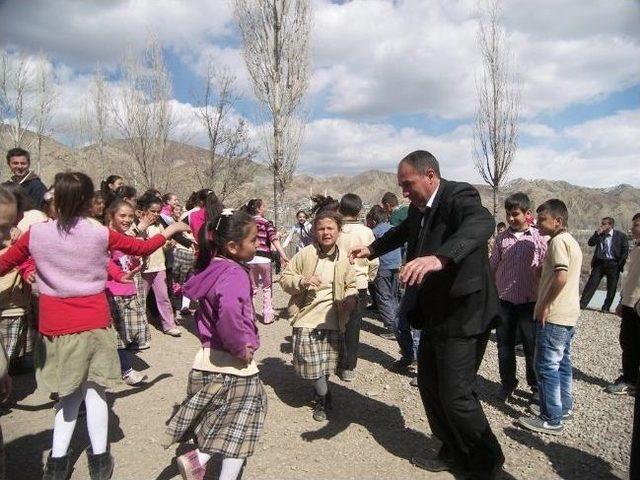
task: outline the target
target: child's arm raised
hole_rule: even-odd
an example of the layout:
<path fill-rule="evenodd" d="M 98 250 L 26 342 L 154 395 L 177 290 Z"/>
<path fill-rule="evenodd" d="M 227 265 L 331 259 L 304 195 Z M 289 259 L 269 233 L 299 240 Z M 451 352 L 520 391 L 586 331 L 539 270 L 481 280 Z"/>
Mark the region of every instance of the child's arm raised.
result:
<path fill-rule="evenodd" d="M 26 231 L 0 258 L 0 275 L 4 275 L 13 269 L 17 267 L 26 261 L 27 261 L 30 256 L 29 247 L 29 231 Z"/>
<path fill-rule="evenodd" d="M 108 249 L 112 251 L 117 250 L 121 251 L 126 254 L 140 256 L 145 256 L 150 254 L 154 251 L 163 246 L 166 240 L 176 233 L 190 230 L 188 226 L 180 222 L 176 222 L 165 229 L 160 233 L 151 238 L 146 240 L 142 240 L 119 233 L 113 230 L 109 230 L 109 242 Z"/>

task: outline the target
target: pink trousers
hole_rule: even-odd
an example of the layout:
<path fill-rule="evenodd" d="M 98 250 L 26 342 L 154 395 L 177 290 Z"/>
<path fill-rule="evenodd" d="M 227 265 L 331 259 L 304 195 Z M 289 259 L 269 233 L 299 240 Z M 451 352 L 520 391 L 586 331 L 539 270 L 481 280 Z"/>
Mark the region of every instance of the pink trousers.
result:
<path fill-rule="evenodd" d="M 250 278 L 252 290 L 252 294 L 254 297 L 257 295 L 259 287 L 261 286 L 263 290 L 263 321 L 265 324 L 274 322 L 274 313 L 272 305 L 272 277 L 271 262 L 267 263 L 250 264 Z"/>
<path fill-rule="evenodd" d="M 143 287 L 146 295 L 148 295 L 150 290 L 153 290 L 157 308 L 159 313 L 163 331 L 166 331 L 177 326 L 176 325 L 172 305 L 169 297 L 166 280 L 166 271 L 160 271 L 156 272 L 142 272 Z"/>

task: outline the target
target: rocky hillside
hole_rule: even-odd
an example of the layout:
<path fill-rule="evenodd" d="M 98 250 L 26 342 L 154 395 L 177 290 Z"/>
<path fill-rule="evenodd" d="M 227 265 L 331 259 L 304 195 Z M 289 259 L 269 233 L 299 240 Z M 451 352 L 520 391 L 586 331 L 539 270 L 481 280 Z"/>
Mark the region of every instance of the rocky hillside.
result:
<path fill-rule="evenodd" d="M 570 222 L 573 229 L 592 229 L 602 216 L 613 216 L 621 228 L 627 229 L 634 213 L 640 211 L 640 189 L 625 184 L 609 188 L 595 188 L 578 186 L 562 181 L 539 179 L 532 180 L 516 179 L 507 184 L 500 196 L 500 204 L 506 195 L 518 191 L 526 192 L 536 204 L 550 198 L 560 198 L 566 202 L 570 212 Z M 370 170 L 351 176 L 336 176 L 318 177 L 301 173 L 295 177 L 286 197 L 285 217 L 292 215 L 297 208 L 308 208 L 310 194 L 326 194 L 338 198 L 347 191 L 361 195 L 366 205 L 377 203 L 386 191 L 392 191 L 401 196 L 396 183 L 395 173 Z M 41 163 L 41 175 L 46 183 L 51 182 L 56 172 L 68 169 L 78 169 L 88 172 L 97 183 L 111 173 L 118 173 L 131 180 L 131 164 L 123 140 L 112 140 L 104 149 L 104 161 L 100 160 L 99 149 L 94 145 L 75 149 L 47 137 L 44 141 Z M 206 162 L 208 151 L 202 148 L 172 141 L 167 162 L 168 166 L 163 181 L 166 185 L 157 185 L 161 190 L 172 189 L 184 197 L 193 190 L 210 186 L 197 174 L 198 166 Z M 270 199 L 272 190 L 269 173 L 264 166 L 251 164 L 254 179 L 228 199 L 228 203 L 235 205 L 241 204 L 249 198 L 258 196 Z M 491 191 L 486 185 L 477 185 L 484 204 L 491 209 Z M 24 143 L 34 154 L 35 134 L 27 132 Z M 0 174 L 5 179 L 9 175 L 6 165 L 3 161 Z"/>

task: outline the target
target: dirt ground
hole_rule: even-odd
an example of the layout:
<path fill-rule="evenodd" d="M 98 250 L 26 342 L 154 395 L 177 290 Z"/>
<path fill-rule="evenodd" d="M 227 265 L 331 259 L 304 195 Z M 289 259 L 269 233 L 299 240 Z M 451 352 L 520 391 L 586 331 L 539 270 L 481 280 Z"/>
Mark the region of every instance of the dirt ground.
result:
<path fill-rule="evenodd" d="M 290 325 L 285 319 L 260 329 L 262 346 L 258 353 L 262 379 L 269 394 L 269 409 L 263 437 L 256 454 L 249 460 L 243 474 L 244 479 L 379 479 L 454 478 L 447 473 L 432 474 L 413 467 L 409 460 L 412 456 L 433 453 L 439 444 L 431 436 L 417 389 L 409 386 L 409 378 L 389 371 L 388 366 L 399 356 L 396 343 L 377 336 L 382 331 L 378 319 L 367 317 L 364 322 L 356 381 L 348 384 L 332 377 L 334 408 L 325 424 L 312 420 L 309 404 L 312 394 L 312 386 L 295 376 L 291 363 Z M 574 346 L 576 417 L 561 437 L 548 437 L 523 431 L 514 425 L 514 420 L 524 412 L 528 402 L 524 391 L 509 404 L 501 404 L 494 398 L 499 386 L 495 341 L 491 340 L 477 382 L 477 389 L 490 422 L 504 450 L 506 460 L 504 478 L 529 479 L 626 478 L 633 406 L 633 397 L 617 397 L 604 393 L 602 388 L 619 374 L 620 354 L 617 339 L 619 320 L 614 316 L 588 311 L 581 320 Z M 116 461 L 115 479 L 177 479 L 174 456 L 193 447 L 186 445 L 164 451 L 160 444 L 161 436 L 174 404 L 183 400 L 189 368 L 198 344 L 191 321 L 186 321 L 182 338 L 168 337 L 153 329 L 152 348 L 137 355 L 135 367 L 148 375 L 151 381 L 142 388 L 121 387 L 111 394 L 110 442 Z M 14 379 L 15 393 L 10 411 L 1 419 L 6 451 L 8 479 L 41 479 L 43 461 L 50 447 L 54 403 L 37 391 L 32 376 L 19 376 Z M 83 418 L 78 423 L 73 444 L 74 479 L 88 479 L 85 451 L 88 442 Z M 218 458 L 211 461 L 207 478 L 217 478 Z M 284 306 L 284 298 L 277 287 L 276 306 Z M 519 358 L 519 377 L 524 378 L 524 360 Z"/>

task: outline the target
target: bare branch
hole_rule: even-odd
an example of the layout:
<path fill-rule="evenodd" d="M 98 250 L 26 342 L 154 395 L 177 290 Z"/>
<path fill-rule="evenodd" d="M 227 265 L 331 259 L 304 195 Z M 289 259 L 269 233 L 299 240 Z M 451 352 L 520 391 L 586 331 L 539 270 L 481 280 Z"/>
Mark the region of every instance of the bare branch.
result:
<path fill-rule="evenodd" d="M 206 131 L 209 143 L 208 160 L 205 166 L 196 161 L 195 168 L 197 176 L 203 188 L 213 188 L 222 201 L 237 193 L 241 187 L 251 180 L 255 173 L 255 166 L 252 161 L 255 151 L 249 141 L 246 123 L 242 119 L 234 120 L 232 116 L 238 97 L 235 87 L 235 76 L 227 70 L 216 70 L 211 62 L 209 62 L 203 84 L 201 95 L 195 98 L 195 103 L 200 105 L 196 110 L 196 115 Z"/>
<path fill-rule="evenodd" d="M 520 90 L 520 86 L 509 62 L 510 52 L 501 22 L 501 13 L 500 0 L 488 0 L 489 4 L 481 10 L 478 41 L 482 62 L 482 73 L 476 84 L 478 99 L 475 122 L 475 139 L 474 160 L 475 166 L 483 181 L 491 187 L 493 192 L 493 215 L 497 214 L 497 200 L 500 189 L 506 179 L 516 153 L 517 145 Z"/>
<path fill-rule="evenodd" d="M 268 165 L 273 174 L 274 222 L 278 224 L 279 210 L 279 198 L 290 184 L 293 173 L 297 167 L 298 149 L 303 130 L 290 124 L 302 123 L 298 114 L 305 94 L 308 88 L 310 61 L 310 6 L 308 0 L 268 0 L 257 2 L 250 0 L 235 0 L 235 16 L 243 41 L 244 48 L 243 53 L 255 95 L 264 110 L 264 116 L 269 118 L 272 128 L 271 138 L 266 144 Z"/>
<path fill-rule="evenodd" d="M 171 104 L 171 80 L 165 64 L 161 45 L 156 38 L 152 37 L 146 50 L 138 57 L 129 52 L 123 64 L 123 83 L 119 96 L 114 103 L 112 111 L 115 124 L 123 138 L 125 148 L 134 160 L 134 170 L 130 172 L 134 182 L 140 184 L 145 188 L 158 187 L 167 184 L 170 170 L 168 166 L 169 136 L 174 125 L 174 120 Z"/>

